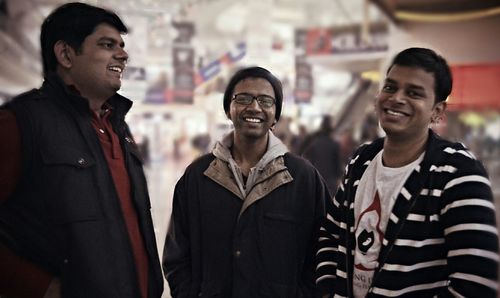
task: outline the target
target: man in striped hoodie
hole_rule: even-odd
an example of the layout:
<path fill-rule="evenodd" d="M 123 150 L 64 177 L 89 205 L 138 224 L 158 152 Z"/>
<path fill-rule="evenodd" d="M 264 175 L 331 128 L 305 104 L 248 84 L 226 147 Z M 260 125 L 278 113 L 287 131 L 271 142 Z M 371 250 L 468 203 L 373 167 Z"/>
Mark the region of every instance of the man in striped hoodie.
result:
<path fill-rule="evenodd" d="M 496 297 L 498 289 L 498 232 L 495 221 L 495 208 L 489 179 L 483 166 L 463 144 L 450 142 L 439 137 L 429 127 L 443 115 L 452 86 L 451 72 L 445 60 L 430 49 L 409 48 L 396 55 L 387 72 L 385 80 L 375 102 L 375 109 L 386 137 L 362 146 L 355 152 L 346 169 L 345 176 L 330 206 L 327 206 L 328 218 L 322 225 L 317 254 L 317 283 L 327 297 Z"/>

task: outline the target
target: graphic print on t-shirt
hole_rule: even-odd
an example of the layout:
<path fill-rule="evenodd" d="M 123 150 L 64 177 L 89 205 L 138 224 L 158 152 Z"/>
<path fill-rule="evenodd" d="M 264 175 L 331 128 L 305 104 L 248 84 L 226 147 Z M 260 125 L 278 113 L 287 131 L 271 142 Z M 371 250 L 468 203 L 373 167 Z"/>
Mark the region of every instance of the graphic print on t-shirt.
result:
<path fill-rule="evenodd" d="M 355 265 L 356 269 L 364 271 L 372 271 L 376 268 L 378 263 L 377 261 L 383 237 L 383 233 L 380 227 L 381 221 L 381 205 L 378 191 L 376 191 L 373 201 L 365 210 L 361 212 L 356 227 L 355 236 L 356 234 L 356 249 L 358 253 Z"/>

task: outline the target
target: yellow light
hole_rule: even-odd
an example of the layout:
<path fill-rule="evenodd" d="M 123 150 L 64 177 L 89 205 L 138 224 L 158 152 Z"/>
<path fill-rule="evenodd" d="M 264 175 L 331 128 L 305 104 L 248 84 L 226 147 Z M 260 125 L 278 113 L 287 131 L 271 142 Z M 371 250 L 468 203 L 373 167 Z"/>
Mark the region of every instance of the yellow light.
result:
<path fill-rule="evenodd" d="M 500 14 L 500 7 L 492 8 L 469 12 L 457 13 L 419 13 L 407 11 L 396 11 L 395 14 L 396 19 L 404 21 L 429 22 L 454 22 L 470 20 L 494 16 Z"/>
<path fill-rule="evenodd" d="M 361 77 L 364 79 L 370 80 L 374 82 L 379 82 L 380 80 L 380 72 L 378 71 L 366 71 L 361 73 Z"/>

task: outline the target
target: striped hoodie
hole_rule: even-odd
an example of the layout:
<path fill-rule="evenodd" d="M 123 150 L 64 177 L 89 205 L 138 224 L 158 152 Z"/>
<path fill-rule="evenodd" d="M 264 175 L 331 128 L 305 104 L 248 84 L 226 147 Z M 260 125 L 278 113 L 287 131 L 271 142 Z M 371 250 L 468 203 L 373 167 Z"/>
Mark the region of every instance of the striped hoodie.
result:
<path fill-rule="evenodd" d="M 490 182 L 483 166 L 462 144 L 445 141 L 430 130 L 424 158 L 407 179 L 396 200 L 387 226 L 378 260 L 379 264 L 375 272 L 367 297 L 497 297 L 498 285 L 498 231 L 496 226 L 495 211 Z M 352 284 L 355 242 L 354 229 L 354 199 L 360 179 L 369 164 L 383 147 L 383 137 L 370 144 L 361 146 L 354 154 L 347 166 L 343 181 L 333 199 L 327 208 L 328 216 L 321 226 L 316 257 L 317 267 L 317 284 L 323 293 L 328 293 L 333 297 L 352 297 Z"/>

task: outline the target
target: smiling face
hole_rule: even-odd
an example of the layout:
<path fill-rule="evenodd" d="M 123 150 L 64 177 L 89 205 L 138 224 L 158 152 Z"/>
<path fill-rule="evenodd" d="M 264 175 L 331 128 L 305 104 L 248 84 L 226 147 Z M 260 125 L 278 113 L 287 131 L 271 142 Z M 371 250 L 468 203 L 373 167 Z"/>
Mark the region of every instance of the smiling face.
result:
<path fill-rule="evenodd" d="M 91 98 L 108 98 L 114 94 L 120 89 L 122 73 L 129 55 L 123 50 L 124 42 L 118 30 L 111 26 L 103 23 L 97 26 L 93 33 L 86 37 L 79 52 L 76 52 L 70 48 L 71 56 L 71 65 L 68 71 L 72 82 L 83 96 Z"/>
<path fill-rule="evenodd" d="M 435 92 L 434 86 L 435 82 L 433 74 L 426 71 L 420 68 L 394 65 L 388 73 L 383 86 L 376 99 L 375 107 L 379 117 L 380 124 L 386 133 L 388 138 L 392 138 L 400 140 L 410 140 L 427 135 L 429 126 L 432 120 L 441 115 L 445 109 L 445 102 L 435 103 Z"/>
<path fill-rule="evenodd" d="M 269 130 L 275 122 L 276 104 L 268 108 L 261 107 L 255 99 L 248 105 L 240 104 L 234 101 L 231 101 L 229 111 L 227 117 L 233 122 L 235 129 L 235 133 L 237 137 L 241 137 L 249 139 L 259 139 L 267 136 Z M 275 94 L 271 84 L 266 80 L 262 78 L 246 78 L 236 84 L 232 95 L 244 93 L 255 96 L 260 95 L 266 95 L 274 98 Z"/>

